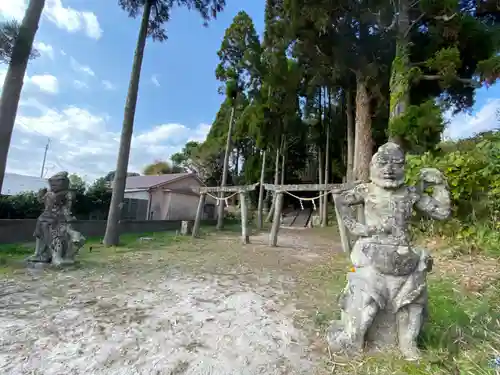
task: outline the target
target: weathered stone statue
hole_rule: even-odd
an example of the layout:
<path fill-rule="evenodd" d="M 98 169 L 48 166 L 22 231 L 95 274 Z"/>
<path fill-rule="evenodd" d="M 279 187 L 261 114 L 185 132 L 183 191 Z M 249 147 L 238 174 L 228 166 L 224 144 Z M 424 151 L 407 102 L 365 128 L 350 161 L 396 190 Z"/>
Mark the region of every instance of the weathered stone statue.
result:
<path fill-rule="evenodd" d="M 371 183 L 362 183 L 336 197 L 337 208 L 346 229 L 358 238 L 350 252 L 353 267 L 348 276 L 347 285 L 341 295 L 341 320 L 333 323 L 326 336 L 332 352 L 354 355 L 362 352 L 365 346 L 381 350 L 398 345 L 404 357 L 409 360 L 417 360 L 419 356 L 416 340 L 422 327 L 427 305 L 427 293 L 426 276 L 432 267 L 432 259 L 425 250 L 413 247 L 410 240 L 409 225 L 414 208 L 436 219 L 444 220 L 450 215 L 450 200 L 446 182 L 441 172 L 435 169 L 422 169 L 420 174 L 421 186 L 413 187 L 404 185 L 404 153 L 397 144 L 389 142 L 380 147 L 372 159 L 370 167 Z M 364 225 L 354 218 L 352 206 L 364 205 Z M 427 194 L 425 190 L 432 186 L 432 195 Z"/>
<path fill-rule="evenodd" d="M 44 204 L 44 210 L 37 220 L 34 236 L 36 237 L 36 246 L 35 253 L 28 261 L 35 262 L 51 263 L 57 265 L 73 263 L 78 250 L 85 244 L 85 238 L 71 227 L 71 221 L 75 220 L 71 212 L 71 208 L 73 197 L 73 193 L 69 188 L 69 180 L 67 172 L 61 172 L 49 178 L 49 183 L 50 191 L 43 189 L 40 191 L 39 198 Z"/>

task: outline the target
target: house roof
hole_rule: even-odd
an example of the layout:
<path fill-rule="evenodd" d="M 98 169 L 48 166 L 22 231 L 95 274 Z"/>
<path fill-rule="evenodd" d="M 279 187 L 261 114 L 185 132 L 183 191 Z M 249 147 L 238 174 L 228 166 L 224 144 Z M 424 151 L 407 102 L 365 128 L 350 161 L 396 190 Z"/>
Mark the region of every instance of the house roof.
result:
<path fill-rule="evenodd" d="M 49 188 L 48 180 L 43 178 L 33 176 L 29 176 L 12 173 L 5 173 L 1 193 L 3 195 L 16 195 L 25 192 L 37 192 L 41 189 L 45 188 Z"/>
<path fill-rule="evenodd" d="M 156 186 L 161 185 L 167 184 L 181 179 L 189 176 L 198 177 L 193 173 L 176 173 L 174 174 L 170 174 L 150 176 L 133 176 L 127 177 L 126 182 L 126 189 L 148 189 Z"/>

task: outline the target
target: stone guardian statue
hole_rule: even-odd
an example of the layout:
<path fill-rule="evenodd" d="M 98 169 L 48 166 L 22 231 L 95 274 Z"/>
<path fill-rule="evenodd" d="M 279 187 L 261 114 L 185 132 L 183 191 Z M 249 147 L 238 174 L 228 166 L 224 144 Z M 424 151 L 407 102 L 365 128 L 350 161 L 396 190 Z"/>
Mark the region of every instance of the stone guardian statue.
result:
<path fill-rule="evenodd" d="M 332 352 L 354 355 L 361 353 L 366 346 L 380 350 L 398 346 L 406 360 L 417 360 L 419 356 L 416 340 L 421 331 L 427 307 L 427 290 L 426 277 L 432 266 L 432 259 L 427 251 L 414 247 L 411 243 L 409 227 L 414 208 L 437 220 L 445 220 L 450 214 L 450 198 L 445 179 L 441 172 L 435 169 L 422 169 L 420 173 L 421 185 L 416 187 L 406 186 L 404 182 L 405 154 L 397 144 L 389 142 L 380 147 L 371 160 L 370 171 L 371 183 L 361 183 L 339 195 L 335 200 L 338 212 L 347 230 L 357 238 L 352 250 L 348 249 L 353 266 L 340 299 L 341 311 L 341 320 L 333 322 L 327 333 L 327 340 Z M 365 223 L 358 222 L 353 215 L 353 207 L 363 205 Z M 425 193 L 428 187 L 432 187 L 432 194 Z"/>
<path fill-rule="evenodd" d="M 74 262 L 74 258 L 78 251 L 85 244 L 85 238 L 71 227 L 71 222 L 75 220 L 71 213 L 71 209 L 73 198 L 73 193 L 69 188 L 69 180 L 67 172 L 60 172 L 49 178 L 49 182 L 50 192 L 43 188 L 39 194 L 39 198 L 44 205 L 44 210 L 37 220 L 34 235 L 36 239 L 36 243 L 35 254 L 27 260 L 33 262 L 51 263 L 57 265 L 72 263 Z"/>

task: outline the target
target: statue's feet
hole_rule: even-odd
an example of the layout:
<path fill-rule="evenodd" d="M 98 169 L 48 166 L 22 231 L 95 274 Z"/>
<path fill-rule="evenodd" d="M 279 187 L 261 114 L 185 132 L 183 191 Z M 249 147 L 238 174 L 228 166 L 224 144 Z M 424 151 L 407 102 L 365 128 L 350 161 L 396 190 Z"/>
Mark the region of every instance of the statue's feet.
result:
<path fill-rule="evenodd" d="M 29 262 L 46 263 L 50 263 L 51 259 L 46 257 L 40 256 L 42 255 L 36 255 L 36 254 L 26 258 L 26 261 Z"/>
<path fill-rule="evenodd" d="M 64 260 L 60 257 L 53 257 L 52 262 L 53 265 L 58 266 L 62 265 L 64 262 Z"/>
<path fill-rule="evenodd" d="M 354 357 L 362 354 L 364 344 L 362 340 L 356 340 L 352 338 L 349 334 L 342 329 L 339 329 L 337 324 L 334 323 L 328 331 L 327 336 L 327 341 L 330 349 L 333 353 L 337 353 L 346 355 L 349 357 Z"/>
<path fill-rule="evenodd" d="M 416 345 L 417 344 L 410 344 L 406 345 L 400 344 L 400 350 L 405 360 L 410 361 L 418 361 L 421 357 L 420 351 Z"/>

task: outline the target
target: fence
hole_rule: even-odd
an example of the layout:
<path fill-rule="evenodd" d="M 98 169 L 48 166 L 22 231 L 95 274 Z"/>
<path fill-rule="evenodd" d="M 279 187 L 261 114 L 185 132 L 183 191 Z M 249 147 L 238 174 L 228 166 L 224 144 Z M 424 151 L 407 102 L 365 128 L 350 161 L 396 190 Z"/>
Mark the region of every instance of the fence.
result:
<path fill-rule="evenodd" d="M 22 219 L 16 220 L 0 219 L 0 244 L 16 243 L 23 242 L 31 242 L 35 240 L 33 236 L 36 223 L 36 219 Z M 144 220 L 140 221 L 132 220 L 122 220 L 120 223 L 120 233 L 144 233 L 151 232 L 172 231 L 180 229 L 181 225 L 181 221 L 177 220 Z M 100 236 L 104 236 L 106 225 L 106 220 L 77 220 L 72 225 L 74 229 L 80 231 L 85 237 Z M 206 221 L 210 224 L 212 221 Z M 213 223 L 215 226 L 215 221 Z"/>

